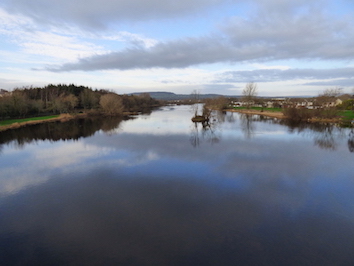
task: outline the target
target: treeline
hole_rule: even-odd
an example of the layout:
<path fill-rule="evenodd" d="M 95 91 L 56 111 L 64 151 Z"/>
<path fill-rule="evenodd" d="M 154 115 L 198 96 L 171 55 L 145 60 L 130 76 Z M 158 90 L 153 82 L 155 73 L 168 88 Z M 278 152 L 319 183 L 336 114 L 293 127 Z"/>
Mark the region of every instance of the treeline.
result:
<path fill-rule="evenodd" d="M 133 112 L 142 111 L 145 109 L 160 104 L 157 100 L 151 98 L 148 94 L 136 95 L 121 95 L 105 90 L 94 90 L 88 87 L 82 86 L 60 84 L 56 85 L 50 84 L 42 88 L 38 87 L 20 88 L 16 89 L 11 92 L 4 93 L 0 95 L 0 119 L 17 118 L 41 115 L 65 113 L 83 111 L 101 112 L 109 114 L 119 114 L 125 112 Z"/>

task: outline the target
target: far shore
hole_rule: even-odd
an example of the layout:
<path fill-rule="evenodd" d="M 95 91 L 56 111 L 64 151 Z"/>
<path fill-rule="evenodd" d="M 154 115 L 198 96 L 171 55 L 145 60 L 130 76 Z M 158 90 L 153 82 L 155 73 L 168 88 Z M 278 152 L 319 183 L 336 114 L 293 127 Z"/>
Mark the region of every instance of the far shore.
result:
<path fill-rule="evenodd" d="M 289 118 L 285 116 L 282 112 L 274 111 L 264 111 L 248 109 L 228 109 L 224 111 L 236 112 L 253 115 L 261 115 L 274 118 L 282 119 L 286 119 Z M 311 122 L 330 123 L 338 123 L 342 121 L 342 119 L 340 118 L 334 118 L 330 119 L 320 118 L 315 117 L 308 120 L 307 121 L 307 122 Z"/>
<path fill-rule="evenodd" d="M 267 111 L 263 111 L 263 112 L 258 110 L 246 109 L 227 109 L 224 111 L 237 112 L 246 114 L 257 115 L 263 115 L 269 117 L 277 118 L 282 119 L 287 118 L 282 112 L 278 112 L 274 111 L 275 112 Z"/>
<path fill-rule="evenodd" d="M 44 119 L 34 120 L 23 122 L 16 122 L 12 124 L 0 126 L 0 132 L 3 131 L 19 128 L 31 125 L 41 124 L 51 122 L 65 122 L 74 119 L 81 118 L 85 118 L 90 115 L 87 113 L 74 114 L 64 113 L 66 114 L 61 114 L 57 117 L 48 119 Z M 276 111 L 269 111 L 265 110 L 265 111 L 249 109 L 227 109 L 224 111 L 235 112 L 253 115 L 260 115 L 280 119 L 288 119 L 282 112 Z M 328 119 L 313 118 L 306 121 L 309 122 L 336 123 L 338 123 L 342 121 L 340 118 Z M 135 115 L 137 113 L 128 112 L 124 112 L 123 116 Z"/>

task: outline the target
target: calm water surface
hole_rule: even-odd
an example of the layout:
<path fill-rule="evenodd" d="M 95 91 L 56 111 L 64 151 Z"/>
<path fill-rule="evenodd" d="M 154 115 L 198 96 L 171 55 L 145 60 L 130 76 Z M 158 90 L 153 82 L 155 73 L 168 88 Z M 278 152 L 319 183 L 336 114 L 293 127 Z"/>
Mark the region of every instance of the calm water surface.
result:
<path fill-rule="evenodd" d="M 196 125 L 191 122 L 192 111 L 188 106 L 166 107 L 124 122 L 116 118 L 72 121 L 64 124 L 54 123 L 0 133 L 0 265 L 354 265 L 354 134 L 351 130 L 318 125 L 291 125 L 257 116 L 250 117 L 236 113 L 216 114 L 210 125 Z"/>

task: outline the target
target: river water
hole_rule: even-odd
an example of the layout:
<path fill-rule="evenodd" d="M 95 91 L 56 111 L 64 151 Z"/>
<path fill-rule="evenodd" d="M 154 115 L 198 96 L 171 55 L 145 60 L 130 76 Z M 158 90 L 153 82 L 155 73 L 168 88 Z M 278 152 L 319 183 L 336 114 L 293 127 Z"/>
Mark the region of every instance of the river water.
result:
<path fill-rule="evenodd" d="M 259 116 L 248 116 L 235 113 L 214 113 L 209 125 L 191 123 L 192 112 L 190 106 L 170 106 L 123 121 L 117 118 L 77 120 L 66 123 L 51 123 L 0 133 L 0 265 L 354 265 L 354 134 L 352 130 L 322 125 L 296 125 Z"/>

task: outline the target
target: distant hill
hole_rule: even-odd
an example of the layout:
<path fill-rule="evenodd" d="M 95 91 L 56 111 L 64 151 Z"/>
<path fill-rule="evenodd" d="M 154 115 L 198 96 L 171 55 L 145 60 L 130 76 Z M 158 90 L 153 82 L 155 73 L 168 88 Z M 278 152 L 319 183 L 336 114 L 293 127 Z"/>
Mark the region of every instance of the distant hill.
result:
<path fill-rule="evenodd" d="M 135 92 L 137 93 L 132 93 L 129 95 L 138 95 L 142 94 L 147 93 L 153 98 L 159 100 L 173 101 L 180 100 L 185 100 L 194 99 L 195 95 L 191 94 L 177 94 L 170 92 Z M 200 100 L 201 99 L 214 98 L 222 96 L 230 98 L 231 97 L 240 99 L 244 96 L 240 95 L 230 96 L 231 95 L 211 94 L 199 94 L 198 96 Z M 267 99 L 282 98 L 311 98 L 315 96 L 261 96 L 261 98 Z"/>
<path fill-rule="evenodd" d="M 153 98 L 159 100 L 173 101 L 174 100 L 183 100 L 194 99 L 195 95 L 191 94 L 177 94 L 169 92 L 139 92 L 135 93 L 131 93 L 131 95 L 138 95 L 142 94 L 147 93 Z M 219 97 L 224 95 L 216 94 L 200 94 L 198 95 L 199 99 L 214 98 Z"/>

